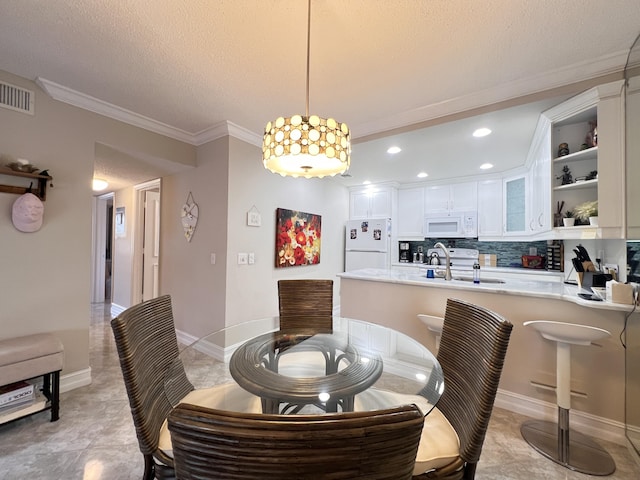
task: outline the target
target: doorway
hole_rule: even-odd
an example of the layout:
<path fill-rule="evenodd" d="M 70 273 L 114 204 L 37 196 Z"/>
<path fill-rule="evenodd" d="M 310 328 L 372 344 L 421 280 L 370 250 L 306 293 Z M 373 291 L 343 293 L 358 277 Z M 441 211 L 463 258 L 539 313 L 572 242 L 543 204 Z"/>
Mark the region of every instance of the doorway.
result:
<path fill-rule="evenodd" d="M 109 193 L 94 198 L 93 209 L 93 249 L 92 256 L 93 260 L 92 265 L 93 274 L 92 291 L 92 303 L 111 303 L 112 297 L 112 264 L 113 242 L 113 193 Z"/>
<path fill-rule="evenodd" d="M 159 273 L 160 231 L 161 183 L 158 179 L 134 186 L 136 209 L 136 217 L 135 224 L 133 269 L 134 273 L 133 296 L 133 305 L 159 296 Z"/>

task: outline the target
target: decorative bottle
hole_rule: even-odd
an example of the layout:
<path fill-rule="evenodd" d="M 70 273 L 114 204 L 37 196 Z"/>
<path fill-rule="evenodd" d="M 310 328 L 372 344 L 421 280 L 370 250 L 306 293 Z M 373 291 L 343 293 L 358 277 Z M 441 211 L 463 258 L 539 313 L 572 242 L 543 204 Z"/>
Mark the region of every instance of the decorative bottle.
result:
<path fill-rule="evenodd" d="M 479 284 L 480 282 L 480 265 L 477 261 L 473 266 L 473 283 L 475 284 Z"/>

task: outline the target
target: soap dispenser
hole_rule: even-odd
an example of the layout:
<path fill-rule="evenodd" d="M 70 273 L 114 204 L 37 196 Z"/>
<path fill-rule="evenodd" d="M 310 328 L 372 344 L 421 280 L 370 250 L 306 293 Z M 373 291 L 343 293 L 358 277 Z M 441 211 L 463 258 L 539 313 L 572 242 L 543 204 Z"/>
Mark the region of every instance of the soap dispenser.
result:
<path fill-rule="evenodd" d="M 473 266 L 473 283 L 475 284 L 479 284 L 480 282 L 480 265 L 477 261 Z"/>

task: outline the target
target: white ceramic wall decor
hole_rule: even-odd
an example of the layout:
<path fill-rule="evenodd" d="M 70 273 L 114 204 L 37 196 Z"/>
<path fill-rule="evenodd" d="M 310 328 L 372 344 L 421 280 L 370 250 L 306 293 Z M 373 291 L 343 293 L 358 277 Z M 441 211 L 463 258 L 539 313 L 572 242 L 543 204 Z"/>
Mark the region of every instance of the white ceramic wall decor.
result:
<path fill-rule="evenodd" d="M 38 231 L 41 227 L 43 222 L 43 216 L 44 206 L 41 200 L 35 195 L 31 193 L 25 193 L 19 197 L 14 203 L 12 209 L 12 221 L 15 228 L 22 232 L 29 233 Z"/>
<path fill-rule="evenodd" d="M 186 202 L 183 206 L 181 212 L 181 221 L 184 231 L 185 238 L 190 242 L 196 228 L 198 219 L 198 206 L 194 200 L 191 192 L 190 191 Z"/>

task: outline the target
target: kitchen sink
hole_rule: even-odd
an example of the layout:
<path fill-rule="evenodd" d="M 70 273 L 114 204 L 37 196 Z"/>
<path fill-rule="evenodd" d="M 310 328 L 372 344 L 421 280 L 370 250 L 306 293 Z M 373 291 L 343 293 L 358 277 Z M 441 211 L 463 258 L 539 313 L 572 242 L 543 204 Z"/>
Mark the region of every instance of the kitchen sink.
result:
<path fill-rule="evenodd" d="M 480 281 L 481 285 L 483 283 L 488 284 L 486 283 L 495 284 L 503 284 L 506 282 L 503 280 L 492 278 L 481 278 Z M 455 276 L 451 279 L 454 280 L 469 282 L 473 282 L 473 277 L 455 277 Z"/>

